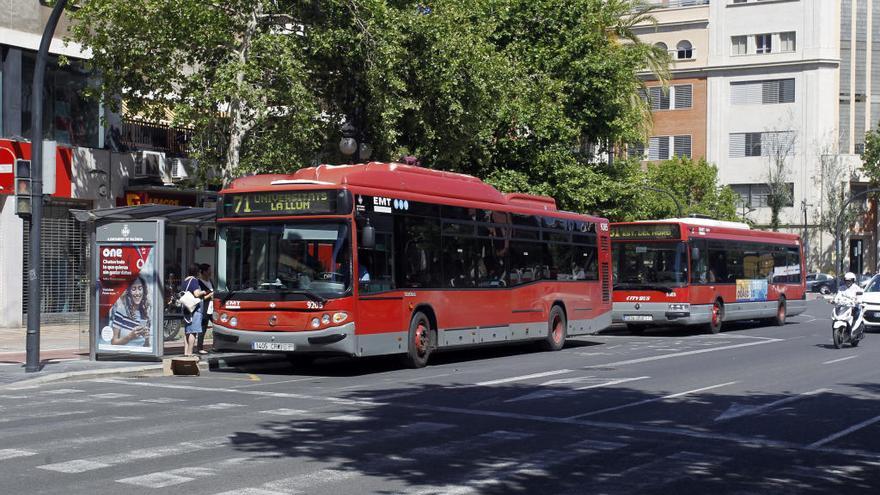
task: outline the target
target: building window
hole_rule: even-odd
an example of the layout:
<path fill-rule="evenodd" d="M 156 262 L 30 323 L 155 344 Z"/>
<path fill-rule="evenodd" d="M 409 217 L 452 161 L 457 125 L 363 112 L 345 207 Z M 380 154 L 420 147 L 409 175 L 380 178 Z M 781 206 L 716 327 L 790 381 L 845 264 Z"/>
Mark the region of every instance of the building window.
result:
<path fill-rule="evenodd" d="M 731 105 L 753 105 L 766 104 L 793 103 L 795 99 L 795 79 L 788 79 L 757 81 L 737 82 L 731 82 Z"/>
<path fill-rule="evenodd" d="M 681 136 L 674 136 L 674 148 L 673 152 L 675 156 L 691 158 L 691 135 L 683 135 Z"/>
<path fill-rule="evenodd" d="M 768 206 L 768 199 L 770 195 L 770 187 L 765 183 L 755 183 L 751 184 L 731 184 L 730 187 L 740 196 L 740 200 L 743 205 L 754 208 Z M 793 207 L 794 189 L 794 183 L 787 183 L 788 189 L 788 200 L 784 207 Z"/>
<path fill-rule="evenodd" d="M 676 58 L 680 60 L 688 60 L 693 58 L 693 47 L 691 43 L 686 40 L 681 40 L 677 45 Z"/>
<path fill-rule="evenodd" d="M 666 91 L 660 86 L 651 87 L 641 92 L 643 98 L 647 98 L 653 111 L 692 108 L 692 85 L 673 85 Z"/>
<path fill-rule="evenodd" d="M 754 36 L 755 42 L 755 46 L 756 48 L 755 53 L 760 54 L 767 54 L 771 53 L 772 49 L 772 34 L 757 34 Z"/>
<path fill-rule="evenodd" d="M 644 143 L 633 143 L 628 145 L 627 150 L 628 157 L 632 158 L 636 158 L 640 160 L 643 160 L 645 156 L 645 148 Z"/>
<path fill-rule="evenodd" d="M 769 156 L 780 154 L 786 157 L 793 152 L 795 135 L 793 131 L 770 131 L 768 132 L 731 133 L 729 143 L 729 158 L 735 158 Z"/>
<path fill-rule="evenodd" d="M 647 160 L 668 160 L 673 156 L 686 157 L 691 158 L 691 135 L 680 135 L 678 136 L 656 136 L 649 138 L 649 146 L 647 156 Z"/>
<path fill-rule="evenodd" d="M 796 35 L 794 31 L 790 32 L 784 32 L 779 34 L 780 40 L 780 52 L 794 52 L 796 49 Z"/>
<path fill-rule="evenodd" d="M 665 51 L 663 52 L 668 52 L 668 47 L 665 43 L 661 42 L 658 42 L 653 45 L 660 50 Z"/>
<path fill-rule="evenodd" d="M 732 47 L 731 54 L 735 56 L 738 55 L 745 55 L 748 53 L 747 44 L 747 36 L 731 36 Z"/>
<path fill-rule="evenodd" d="M 674 108 L 679 109 L 692 108 L 692 85 L 673 85 L 674 101 Z"/>

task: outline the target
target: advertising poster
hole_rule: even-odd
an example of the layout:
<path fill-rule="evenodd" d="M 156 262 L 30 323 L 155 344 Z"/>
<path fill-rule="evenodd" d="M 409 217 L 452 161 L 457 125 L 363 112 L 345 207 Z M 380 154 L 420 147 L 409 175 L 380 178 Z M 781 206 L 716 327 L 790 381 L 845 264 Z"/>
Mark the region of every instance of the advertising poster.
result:
<path fill-rule="evenodd" d="M 736 279 L 736 300 L 739 302 L 749 302 L 766 301 L 767 299 L 768 287 L 768 281 L 765 279 Z"/>
<path fill-rule="evenodd" d="M 156 345 L 159 324 L 156 320 L 155 306 L 159 296 L 154 289 L 157 285 L 156 280 L 156 250 L 153 245 L 99 245 L 97 250 L 98 266 L 97 294 L 98 304 L 98 323 L 97 346 L 98 352 L 118 352 L 152 354 Z"/>

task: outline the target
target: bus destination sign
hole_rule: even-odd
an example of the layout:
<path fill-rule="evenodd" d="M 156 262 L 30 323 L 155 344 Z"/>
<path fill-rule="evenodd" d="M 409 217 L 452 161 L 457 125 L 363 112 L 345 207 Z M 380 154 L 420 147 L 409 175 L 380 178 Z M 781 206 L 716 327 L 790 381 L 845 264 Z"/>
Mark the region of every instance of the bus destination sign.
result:
<path fill-rule="evenodd" d="M 611 238 L 616 240 L 641 239 L 680 239 L 680 229 L 678 224 L 625 224 L 623 225 L 612 225 L 610 234 Z"/>
<path fill-rule="evenodd" d="M 332 214 L 336 213 L 336 195 L 334 190 L 310 190 L 308 191 L 286 191 L 228 194 L 223 197 L 223 214 L 227 217 L 262 216 Z"/>

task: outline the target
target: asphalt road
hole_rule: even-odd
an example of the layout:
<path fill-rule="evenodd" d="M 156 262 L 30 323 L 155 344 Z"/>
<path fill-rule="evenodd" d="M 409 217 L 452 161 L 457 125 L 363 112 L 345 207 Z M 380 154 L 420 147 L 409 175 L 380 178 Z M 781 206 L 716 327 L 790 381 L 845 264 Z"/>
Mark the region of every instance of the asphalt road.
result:
<path fill-rule="evenodd" d="M 780 328 L 751 324 L 729 325 L 720 336 L 670 330 L 634 336 L 619 332 L 570 340 L 560 353 L 544 353 L 522 346 L 441 354 L 424 370 L 401 369 L 392 359 L 326 360 L 305 367 L 269 366 L 217 371 L 198 377 L 103 379 L 0 392 L 0 493 L 185 493 L 270 495 L 285 494 L 413 494 L 846 493 L 879 493 L 880 484 L 880 334 L 870 334 L 858 348 L 834 349 L 831 345 L 827 302 L 810 302 L 809 311 Z"/>

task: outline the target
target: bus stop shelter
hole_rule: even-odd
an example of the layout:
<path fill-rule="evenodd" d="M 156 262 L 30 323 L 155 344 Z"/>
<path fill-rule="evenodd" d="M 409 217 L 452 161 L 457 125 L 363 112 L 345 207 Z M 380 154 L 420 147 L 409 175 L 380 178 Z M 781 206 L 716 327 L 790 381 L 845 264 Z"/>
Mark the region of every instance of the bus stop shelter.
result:
<path fill-rule="evenodd" d="M 89 342 L 90 358 L 94 360 L 104 357 L 157 360 L 162 358 L 166 345 L 182 339 L 180 310 L 169 303 L 185 274 L 186 267 L 198 261 L 214 260 L 215 208 L 145 204 L 117 208 L 71 211 L 77 221 L 88 223 L 89 241 Z"/>

